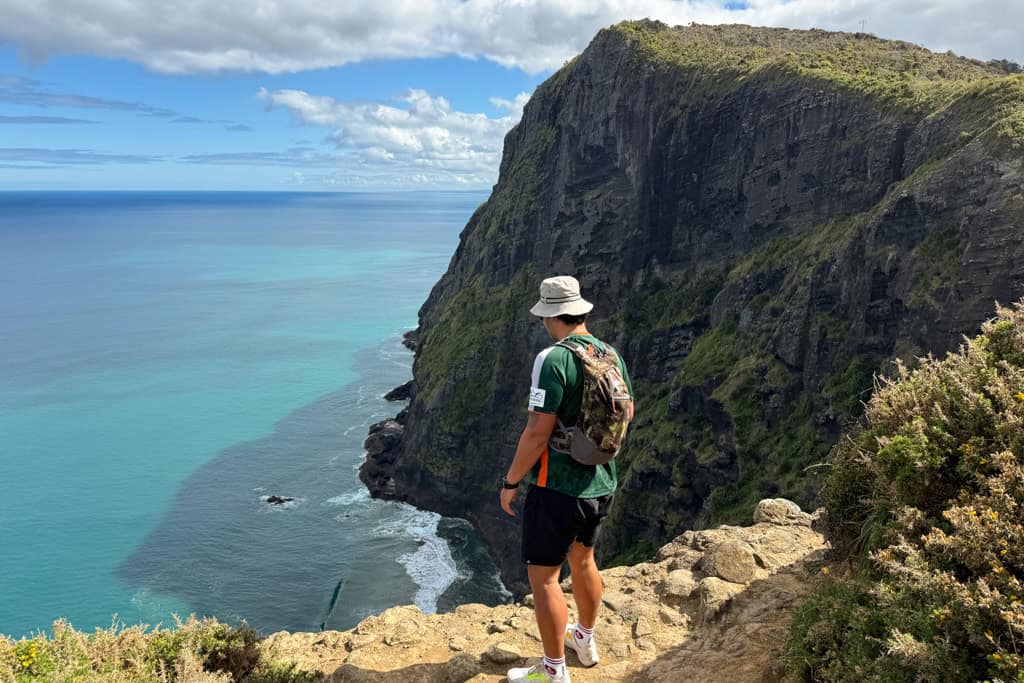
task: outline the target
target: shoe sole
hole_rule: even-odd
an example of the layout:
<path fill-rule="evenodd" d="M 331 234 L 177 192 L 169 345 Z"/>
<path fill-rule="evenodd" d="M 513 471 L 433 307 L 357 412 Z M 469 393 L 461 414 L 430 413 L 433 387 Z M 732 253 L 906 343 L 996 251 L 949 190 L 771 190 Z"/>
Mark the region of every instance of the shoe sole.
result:
<path fill-rule="evenodd" d="M 599 665 L 600 657 L 591 664 L 585 664 L 583 662 L 574 640 L 567 632 L 564 639 L 566 647 L 570 648 L 575 652 L 582 667 L 588 669 Z"/>

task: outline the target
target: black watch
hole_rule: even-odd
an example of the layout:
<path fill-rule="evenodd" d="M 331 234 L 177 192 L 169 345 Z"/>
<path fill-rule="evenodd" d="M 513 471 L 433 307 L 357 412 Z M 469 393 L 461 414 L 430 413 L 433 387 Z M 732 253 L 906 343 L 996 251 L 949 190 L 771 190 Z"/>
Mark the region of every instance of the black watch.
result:
<path fill-rule="evenodd" d="M 514 484 L 507 481 L 503 476 L 502 483 L 504 489 L 517 489 L 519 486 L 518 482 Z"/>

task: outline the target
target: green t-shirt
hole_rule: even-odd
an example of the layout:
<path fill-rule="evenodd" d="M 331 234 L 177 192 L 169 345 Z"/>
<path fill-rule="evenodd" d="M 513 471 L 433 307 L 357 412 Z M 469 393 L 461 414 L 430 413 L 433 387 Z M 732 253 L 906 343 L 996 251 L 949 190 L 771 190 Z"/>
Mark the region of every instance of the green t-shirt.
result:
<path fill-rule="evenodd" d="M 555 414 L 567 426 L 575 425 L 582 401 L 583 377 L 582 363 L 571 350 L 552 344 L 537 355 L 532 371 L 529 410 L 540 413 Z M 567 453 L 546 447 L 545 451 L 526 477 L 528 482 L 579 498 L 594 498 L 614 493 L 617 487 L 616 465 L 614 460 L 604 465 L 591 466 L 578 463 Z M 571 343 L 575 340 L 595 344 L 599 349 L 606 348 L 615 353 L 618 363 L 631 394 L 633 390 L 624 361 L 614 348 L 591 335 L 571 334 L 564 339 Z"/>

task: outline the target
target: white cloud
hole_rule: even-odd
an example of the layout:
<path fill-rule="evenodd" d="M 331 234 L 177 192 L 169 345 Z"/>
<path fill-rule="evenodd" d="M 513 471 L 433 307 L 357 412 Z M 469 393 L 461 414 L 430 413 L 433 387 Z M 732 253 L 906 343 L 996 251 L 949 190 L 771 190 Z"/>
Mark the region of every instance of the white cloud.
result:
<path fill-rule="evenodd" d="M 1024 61 L 1024 44 L 1019 35 L 1024 22 L 1024 1 L 1007 0 L 750 0 L 745 8 L 730 10 L 719 0 L 394 0 L 385 3 L 267 0 L 255 4 L 238 0 L 192 0 L 185 12 L 178 4 L 133 0 L 5 0 L 0 6 L 0 39 L 16 44 L 30 61 L 58 53 L 84 53 L 133 60 L 164 72 L 259 71 L 278 73 L 334 66 L 363 60 L 457 55 L 483 59 L 535 73 L 555 68 L 583 49 L 598 29 L 624 19 L 650 17 L 670 23 L 737 23 L 853 31 L 865 20 L 866 30 L 882 37 L 914 41 L 939 52 L 951 49 L 966 56 Z"/>
<path fill-rule="evenodd" d="M 530 97 L 529 93 L 519 93 L 512 101 L 498 97 L 493 97 L 489 98 L 490 103 L 497 108 L 506 110 L 516 119 L 521 118 L 523 110 Z"/>
<path fill-rule="evenodd" d="M 398 100 L 405 106 L 393 106 L 381 103 L 341 101 L 296 90 L 269 91 L 262 88 L 258 96 L 267 102 L 269 108 L 285 108 L 302 123 L 328 128 L 328 138 L 350 162 L 345 165 L 367 177 L 391 176 L 389 183 L 486 186 L 495 182 L 505 133 L 517 122 L 529 95 L 522 93 L 498 106 L 509 111 L 508 115 L 493 118 L 481 113 L 468 113 L 455 110 L 447 99 L 413 88 Z"/>

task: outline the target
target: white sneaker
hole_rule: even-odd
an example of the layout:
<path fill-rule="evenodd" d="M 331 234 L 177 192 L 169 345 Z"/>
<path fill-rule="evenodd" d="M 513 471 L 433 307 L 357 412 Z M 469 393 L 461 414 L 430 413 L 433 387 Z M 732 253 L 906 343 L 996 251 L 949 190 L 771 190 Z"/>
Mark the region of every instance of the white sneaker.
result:
<path fill-rule="evenodd" d="M 597 665 L 599 661 L 599 657 L 595 640 L 592 635 L 589 643 L 585 645 L 576 640 L 576 624 L 570 624 L 567 628 L 565 634 L 565 646 L 576 652 L 578 658 L 583 666 L 588 668 Z"/>
<path fill-rule="evenodd" d="M 567 669 L 563 669 L 564 673 L 560 676 L 553 676 L 541 661 L 532 667 L 526 668 L 514 668 L 507 671 L 507 678 L 509 683 L 571 683 L 570 677 Z"/>

